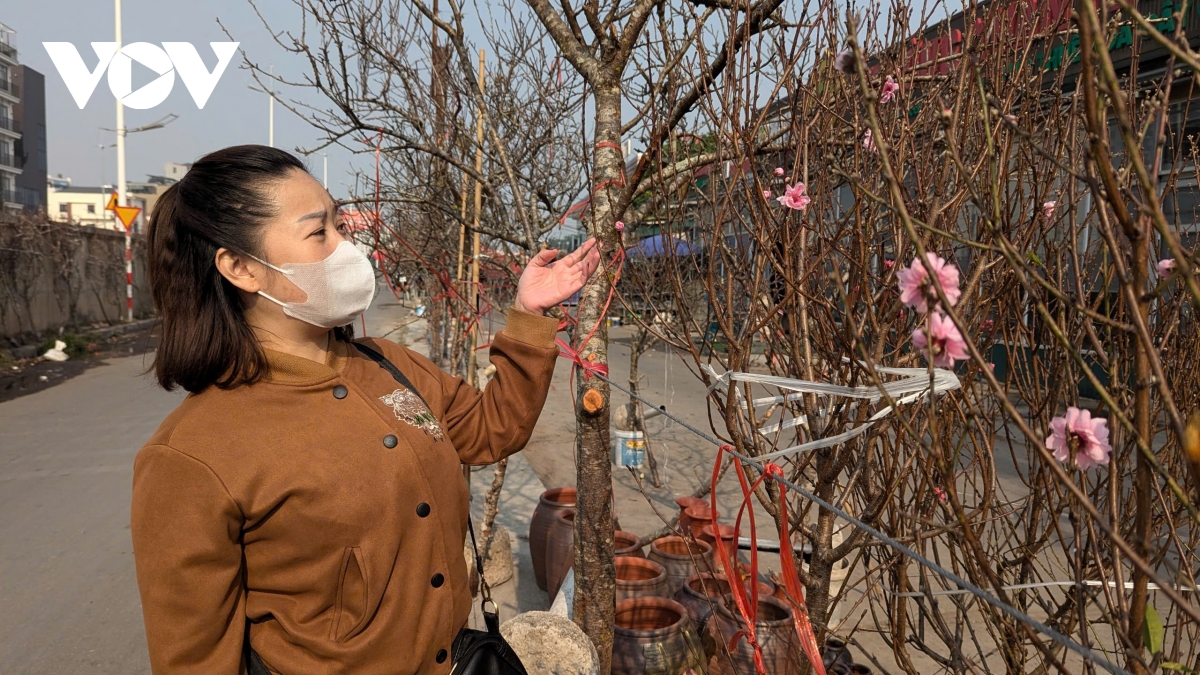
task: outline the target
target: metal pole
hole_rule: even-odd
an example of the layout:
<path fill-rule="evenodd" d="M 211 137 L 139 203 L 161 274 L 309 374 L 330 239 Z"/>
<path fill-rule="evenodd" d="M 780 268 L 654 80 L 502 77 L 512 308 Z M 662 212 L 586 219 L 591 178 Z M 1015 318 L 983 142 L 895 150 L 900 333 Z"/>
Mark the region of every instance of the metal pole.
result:
<path fill-rule="evenodd" d="M 273 81 L 270 83 L 269 96 L 269 146 L 273 148 L 274 147 L 274 106 L 275 98 L 273 92 Z M 270 73 L 273 79 L 273 64 L 270 67 Z"/>
<path fill-rule="evenodd" d="M 327 153 L 323 153 L 323 186 L 327 191 L 328 187 L 328 161 Z"/>
<path fill-rule="evenodd" d="M 126 150 L 125 146 L 126 132 L 123 101 L 118 97 L 116 104 L 116 112 L 117 124 L 116 128 L 117 140 L 118 205 L 127 207 Z M 133 275 L 131 249 L 132 225 L 125 230 L 125 255 L 126 287 L 127 321 L 133 322 Z M 121 0 L 115 0 L 115 39 L 119 49 L 122 45 L 122 13 Z"/>

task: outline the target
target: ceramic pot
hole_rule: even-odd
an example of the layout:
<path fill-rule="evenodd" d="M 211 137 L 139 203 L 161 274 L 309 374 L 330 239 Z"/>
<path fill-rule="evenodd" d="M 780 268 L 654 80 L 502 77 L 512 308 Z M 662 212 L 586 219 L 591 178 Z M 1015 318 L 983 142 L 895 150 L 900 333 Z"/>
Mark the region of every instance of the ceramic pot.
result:
<path fill-rule="evenodd" d="M 703 660 L 699 637 L 685 609 L 670 599 L 658 597 L 639 597 L 617 603 L 613 638 L 612 675 L 684 675 L 690 671 L 702 672 Z"/>
<path fill-rule="evenodd" d="M 755 624 L 756 639 L 761 649 L 766 672 L 775 675 L 797 675 L 807 660 L 801 651 L 790 608 L 774 597 L 766 596 L 759 599 Z M 731 652 L 726 649 L 735 634 L 746 629 L 746 623 L 738 613 L 732 595 L 727 595 L 716 606 L 716 610 L 707 623 L 704 639 L 705 648 L 712 650 L 708 671 L 708 675 L 731 675 L 755 672 L 753 650 L 745 638 L 740 638 Z"/>
<path fill-rule="evenodd" d="M 575 488 L 566 487 L 547 490 L 541 495 L 530 522 L 529 537 L 529 545 L 536 583 L 539 589 L 547 590 L 546 569 L 546 546 L 549 532 L 558 512 L 575 506 L 577 493 Z"/>
<path fill-rule="evenodd" d="M 638 536 L 628 532 L 618 530 L 614 534 L 614 557 L 621 557 L 627 556 L 631 557 L 644 558 L 645 556 L 643 549 L 637 545 L 640 538 Z"/>
<path fill-rule="evenodd" d="M 549 533 L 546 546 L 546 570 L 547 592 L 552 600 L 556 596 L 563 581 L 574 562 L 574 525 L 575 509 L 565 509 L 557 513 L 556 518 Z"/>
<path fill-rule="evenodd" d="M 652 542 L 648 558 L 660 564 L 666 569 L 671 586 L 671 596 L 675 595 L 691 576 L 698 573 L 715 571 L 712 548 L 706 543 L 693 540 L 689 541 L 680 537 L 668 536 Z"/>
<path fill-rule="evenodd" d="M 702 573 L 690 577 L 673 598 L 687 609 L 693 621 L 698 627 L 702 631 L 713 610 L 713 605 L 731 592 L 730 583 L 724 574 Z M 773 590 L 772 586 L 764 583 L 759 583 L 759 597 L 766 597 Z"/>
<path fill-rule="evenodd" d="M 688 529 L 687 531 L 692 538 L 699 538 L 704 527 L 711 524 L 714 518 L 719 518 L 720 513 L 714 513 L 710 506 L 706 505 L 694 505 L 688 507 L 684 512 L 687 517 Z"/>
<path fill-rule="evenodd" d="M 616 587 L 616 602 L 635 597 L 669 597 L 670 590 L 666 572 L 661 565 L 647 559 L 634 557 L 622 557 L 615 559 Z"/>
<path fill-rule="evenodd" d="M 723 542 L 727 550 L 732 556 L 737 557 L 739 533 L 733 526 L 729 525 L 719 524 L 715 533 L 711 522 L 703 525 L 697 538 L 711 545 L 716 552 L 715 540 L 719 537 Z"/>
<path fill-rule="evenodd" d="M 678 530 L 686 534 L 690 532 L 690 519 L 686 513 L 687 509 L 693 506 L 705 506 L 708 502 L 704 499 L 693 497 L 678 497 L 675 501 L 679 509 L 680 516 L 679 517 Z"/>
<path fill-rule="evenodd" d="M 841 664 L 848 670 L 852 662 L 848 647 L 845 642 L 837 638 L 830 637 L 825 640 L 825 643 L 821 650 L 823 664 L 827 670 L 831 669 L 835 664 Z"/>

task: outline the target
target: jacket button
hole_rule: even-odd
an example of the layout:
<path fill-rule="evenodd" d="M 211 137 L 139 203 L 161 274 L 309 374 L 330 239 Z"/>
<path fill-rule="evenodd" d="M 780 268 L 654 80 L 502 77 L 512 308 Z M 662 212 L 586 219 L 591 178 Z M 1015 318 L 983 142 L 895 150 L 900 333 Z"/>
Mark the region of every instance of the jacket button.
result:
<path fill-rule="evenodd" d="M 333 390 L 333 394 L 336 399 L 344 399 L 348 395 L 348 391 L 346 387 L 341 385 L 337 385 Z"/>
<path fill-rule="evenodd" d="M 390 448 L 394 448 L 398 445 L 398 440 L 396 436 L 391 434 L 387 434 L 383 439 L 383 443 L 385 447 Z"/>
<path fill-rule="evenodd" d="M 437 573 L 432 577 L 431 581 L 431 585 L 435 588 L 440 588 L 444 584 L 445 578 L 441 573 Z"/>
<path fill-rule="evenodd" d="M 436 658 L 437 663 L 440 664 L 445 662 L 448 656 L 447 650 L 442 649 L 437 653 Z"/>
<path fill-rule="evenodd" d="M 427 503 L 421 503 L 416 507 L 416 512 L 419 517 L 424 518 L 428 516 L 431 511 L 431 506 Z"/>

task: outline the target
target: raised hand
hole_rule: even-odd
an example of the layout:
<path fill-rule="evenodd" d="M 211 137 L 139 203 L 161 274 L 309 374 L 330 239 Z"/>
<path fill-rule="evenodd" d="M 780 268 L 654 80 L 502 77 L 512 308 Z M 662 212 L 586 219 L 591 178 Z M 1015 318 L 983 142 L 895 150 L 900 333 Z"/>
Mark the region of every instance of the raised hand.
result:
<path fill-rule="evenodd" d="M 558 249 L 548 249 L 541 251 L 532 258 L 519 279 L 514 306 L 518 309 L 535 314 L 544 314 L 546 310 L 566 300 L 580 290 L 598 267 L 600 260 L 599 250 L 594 238 L 587 241 L 574 252 L 557 261 Z"/>

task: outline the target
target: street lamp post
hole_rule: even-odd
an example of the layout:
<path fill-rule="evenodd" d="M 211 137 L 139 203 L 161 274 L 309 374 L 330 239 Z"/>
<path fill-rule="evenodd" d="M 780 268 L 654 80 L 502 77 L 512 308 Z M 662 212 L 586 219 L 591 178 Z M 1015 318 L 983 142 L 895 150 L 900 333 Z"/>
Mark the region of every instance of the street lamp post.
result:
<path fill-rule="evenodd" d="M 118 164 L 117 168 L 118 196 L 118 204 L 123 207 L 128 205 L 127 196 L 125 137 L 126 135 L 123 101 L 119 96 L 116 101 L 117 145 Z M 132 258 L 131 253 L 132 231 L 127 226 L 125 234 L 125 250 L 127 321 L 133 322 Z M 119 50 L 122 45 L 122 15 L 121 0 L 115 0 L 115 40 Z"/>

